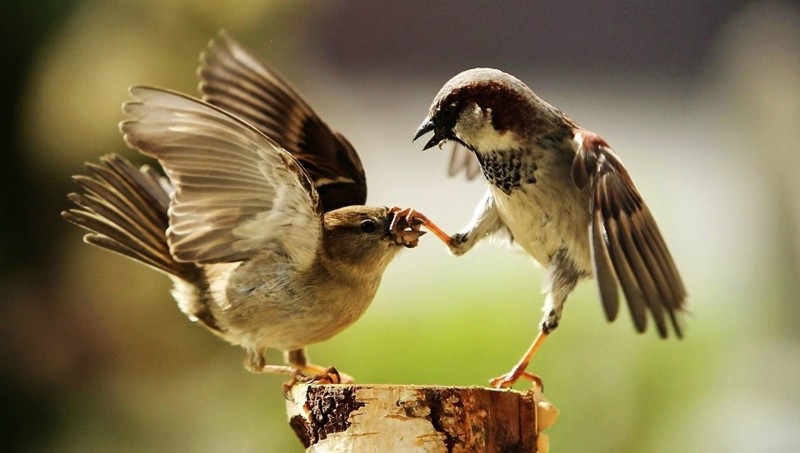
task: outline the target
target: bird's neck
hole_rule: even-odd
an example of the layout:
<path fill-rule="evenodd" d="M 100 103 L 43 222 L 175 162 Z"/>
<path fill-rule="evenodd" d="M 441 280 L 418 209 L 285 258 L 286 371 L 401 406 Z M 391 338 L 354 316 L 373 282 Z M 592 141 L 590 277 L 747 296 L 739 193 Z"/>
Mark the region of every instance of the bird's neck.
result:
<path fill-rule="evenodd" d="M 318 275 L 321 275 L 326 281 L 335 282 L 353 287 L 377 287 L 386 268 L 391 260 L 391 256 L 381 257 L 372 260 L 366 259 L 353 262 L 346 262 L 330 256 L 323 255 L 318 258 L 316 265 L 319 271 Z"/>

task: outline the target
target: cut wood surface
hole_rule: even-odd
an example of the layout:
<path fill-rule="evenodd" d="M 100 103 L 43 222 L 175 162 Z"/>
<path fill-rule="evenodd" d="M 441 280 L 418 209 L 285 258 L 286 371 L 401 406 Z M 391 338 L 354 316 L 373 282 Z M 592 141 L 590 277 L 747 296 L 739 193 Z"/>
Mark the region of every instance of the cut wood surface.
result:
<path fill-rule="evenodd" d="M 549 448 L 548 438 L 542 431 L 555 422 L 559 411 L 539 392 L 532 390 L 524 392 L 477 387 L 406 386 L 394 385 L 318 385 L 298 384 L 292 388 L 287 404 L 287 412 L 291 426 L 308 452 L 516 452 L 547 452 Z"/>

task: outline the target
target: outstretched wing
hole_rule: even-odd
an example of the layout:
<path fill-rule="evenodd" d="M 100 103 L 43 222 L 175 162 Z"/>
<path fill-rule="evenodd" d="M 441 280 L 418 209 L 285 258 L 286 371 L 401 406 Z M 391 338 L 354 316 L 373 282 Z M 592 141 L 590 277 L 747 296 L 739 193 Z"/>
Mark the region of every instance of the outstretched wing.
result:
<path fill-rule="evenodd" d="M 591 183 L 592 203 L 592 218 L 590 236 L 595 275 L 606 315 L 611 322 L 617 316 L 619 305 L 617 285 L 621 285 L 637 330 L 643 332 L 646 328 L 646 311 L 651 313 L 661 337 L 668 337 L 667 322 L 668 317 L 678 337 L 683 336 L 677 317 L 684 308 L 686 292 L 675 264 L 660 233 L 655 220 L 639 194 L 622 163 L 602 138 L 588 131 L 580 131 L 575 136 L 574 143 L 576 155 L 573 165 L 573 180 L 582 189 Z"/>
<path fill-rule="evenodd" d="M 273 249 L 290 257 L 299 269 L 310 265 L 321 240 L 322 212 L 317 193 L 299 163 L 286 151 L 252 127 L 232 115 L 199 100 L 177 93 L 155 88 L 133 87 L 130 91 L 135 100 L 125 103 L 123 109 L 131 118 L 119 124 L 128 145 L 159 161 L 176 190 L 170 200 L 168 239 L 170 250 L 177 260 L 204 263 L 231 262 L 245 260 L 265 249 Z"/>
<path fill-rule="evenodd" d="M 201 64 L 198 72 L 201 81 L 199 87 L 204 100 L 229 112 L 254 126 L 292 154 L 304 166 L 320 195 L 325 212 L 349 205 L 361 205 L 365 203 L 367 191 L 365 174 L 360 159 L 352 146 L 344 136 L 331 130 L 297 92 L 273 70 L 253 56 L 226 33 L 221 31 L 218 38 L 211 41 L 207 49 L 201 56 Z"/>

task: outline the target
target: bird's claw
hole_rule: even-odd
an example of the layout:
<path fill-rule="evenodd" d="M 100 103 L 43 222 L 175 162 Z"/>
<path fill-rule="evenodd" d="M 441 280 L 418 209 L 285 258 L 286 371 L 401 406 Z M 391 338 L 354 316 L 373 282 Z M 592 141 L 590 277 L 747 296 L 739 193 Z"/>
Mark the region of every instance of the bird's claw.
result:
<path fill-rule="evenodd" d="M 283 384 L 283 389 L 284 395 L 288 398 L 293 387 L 299 383 L 314 385 L 345 384 L 351 384 L 355 380 L 349 375 L 340 373 L 336 368 L 331 366 L 316 374 L 310 374 L 305 371 L 297 368 L 291 379 Z"/>
<path fill-rule="evenodd" d="M 512 371 L 501 376 L 494 378 L 489 381 L 490 386 L 497 389 L 503 389 L 511 387 L 519 378 L 519 376 L 514 376 Z"/>
<path fill-rule="evenodd" d="M 390 231 L 396 232 L 398 228 L 410 228 L 410 230 L 418 232 L 422 225 L 429 230 L 447 245 L 450 247 L 451 237 L 423 214 L 411 208 L 405 208 L 393 207 L 389 211 L 395 215 L 390 226 Z M 403 244 L 409 247 L 413 247 L 417 245 L 416 241 L 411 245 Z"/>
<path fill-rule="evenodd" d="M 510 371 L 503 375 L 490 380 L 490 386 L 499 389 L 504 389 L 509 388 L 515 384 L 521 377 L 532 382 L 534 387 L 539 389 L 540 393 L 544 391 L 544 388 L 542 380 L 539 376 L 526 371 L 523 369 L 516 367 Z"/>
<path fill-rule="evenodd" d="M 393 215 L 389 230 L 398 245 L 403 245 L 408 248 L 414 248 L 419 244 L 419 238 L 426 232 L 420 231 L 420 227 L 424 225 L 424 221 L 416 216 L 416 211 L 410 208 L 404 208 L 394 207 L 389 210 Z"/>
<path fill-rule="evenodd" d="M 424 225 L 427 219 L 423 214 L 419 213 L 412 208 L 391 207 L 390 211 L 394 216 L 390 225 L 390 231 L 394 232 L 401 231 L 408 228 L 414 231 L 419 231 L 420 227 Z"/>

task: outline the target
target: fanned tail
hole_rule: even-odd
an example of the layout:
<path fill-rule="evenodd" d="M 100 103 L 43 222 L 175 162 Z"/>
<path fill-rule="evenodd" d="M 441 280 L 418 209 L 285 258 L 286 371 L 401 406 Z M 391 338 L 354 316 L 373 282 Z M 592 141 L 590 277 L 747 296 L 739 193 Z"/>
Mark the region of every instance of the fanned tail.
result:
<path fill-rule="evenodd" d="M 122 157 L 113 154 L 102 157 L 99 164 L 87 163 L 88 175 L 73 176 L 74 181 L 84 189 L 85 193 L 70 193 L 67 198 L 79 207 L 61 213 L 64 219 L 91 232 L 84 236 L 85 242 L 117 253 L 143 263 L 165 273 L 191 283 L 197 281 L 199 270 L 195 264 L 176 261 L 169 251 L 166 234 L 171 186 L 168 180 L 147 165 L 138 168 Z"/>

